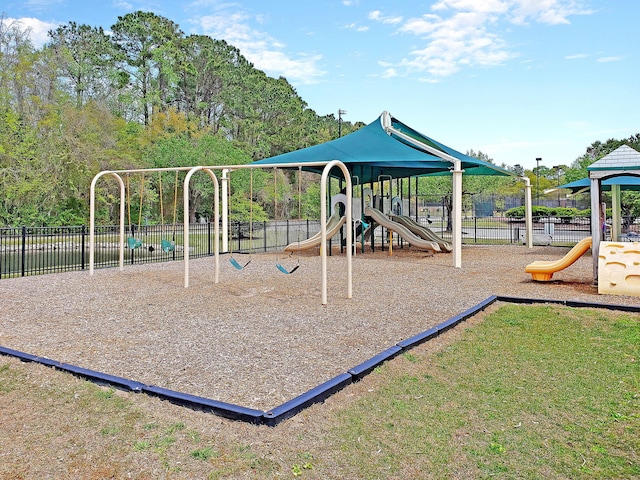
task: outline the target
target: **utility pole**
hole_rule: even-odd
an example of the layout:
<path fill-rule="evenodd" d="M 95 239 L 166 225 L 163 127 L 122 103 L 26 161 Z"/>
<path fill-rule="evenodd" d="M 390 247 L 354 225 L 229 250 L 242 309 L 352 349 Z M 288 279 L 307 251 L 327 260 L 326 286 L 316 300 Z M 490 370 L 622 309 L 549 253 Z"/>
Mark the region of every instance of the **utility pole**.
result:
<path fill-rule="evenodd" d="M 345 110 L 339 109 L 338 112 L 338 119 L 339 135 L 337 136 L 341 137 L 342 116 L 347 114 L 347 111 Z"/>
<path fill-rule="evenodd" d="M 535 159 L 537 164 L 536 171 L 537 182 L 536 187 L 536 202 L 537 206 L 540 206 L 539 199 L 539 173 L 540 163 L 542 159 L 543 158 L 539 157 Z"/>
<path fill-rule="evenodd" d="M 557 178 L 557 187 L 561 186 L 560 185 L 560 177 L 561 167 L 560 165 L 552 167 L 556 170 Z M 560 190 L 561 189 L 557 188 L 557 195 L 558 207 L 562 206 L 561 205 L 560 196 Z"/>

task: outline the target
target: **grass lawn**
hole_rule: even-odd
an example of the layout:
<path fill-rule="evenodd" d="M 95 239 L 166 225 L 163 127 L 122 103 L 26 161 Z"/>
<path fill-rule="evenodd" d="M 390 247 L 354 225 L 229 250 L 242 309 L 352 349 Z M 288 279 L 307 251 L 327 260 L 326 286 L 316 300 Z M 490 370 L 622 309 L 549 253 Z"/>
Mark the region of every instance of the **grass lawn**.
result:
<path fill-rule="evenodd" d="M 521 306 L 507 305 L 492 313 L 480 324 L 466 331 L 457 341 L 438 353 L 404 354 L 405 368 L 387 363 L 374 374 L 387 379 L 374 394 L 363 397 L 357 403 L 338 414 L 339 421 L 333 430 L 341 452 L 342 470 L 365 478 L 640 478 L 640 324 L 637 317 L 592 310 L 581 310 L 548 306 Z"/>
<path fill-rule="evenodd" d="M 394 479 L 505 478 L 628 479 L 640 477 L 640 315 L 549 306 L 502 305 L 460 327 L 383 365 L 365 379 L 275 428 L 251 426 L 172 406 L 155 399 L 100 387 L 47 368 L 0 357 L 0 478 L 239 478 Z"/>

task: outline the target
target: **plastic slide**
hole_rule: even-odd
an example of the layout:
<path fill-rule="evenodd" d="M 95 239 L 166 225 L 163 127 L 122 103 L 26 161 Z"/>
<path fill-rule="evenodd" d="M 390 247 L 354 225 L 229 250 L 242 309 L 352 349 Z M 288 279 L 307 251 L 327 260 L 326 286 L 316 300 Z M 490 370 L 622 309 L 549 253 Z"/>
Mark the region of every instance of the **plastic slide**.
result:
<path fill-rule="evenodd" d="M 429 240 L 437 243 L 442 251 L 451 252 L 453 249 L 451 243 L 445 241 L 429 228 L 423 226 L 408 216 L 392 215 L 390 219 L 405 226 L 411 230 L 415 234 L 426 240 Z"/>
<path fill-rule="evenodd" d="M 284 251 L 291 252 L 309 249 L 321 245 L 321 231 L 307 239 L 291 243 L 285 247 Z M 326 238 L 328 240 L 338 233 L 347 220 L 345 216 L 332 215 L 327 222 L 327 231 Z"/>
<path fill-rule="evenodd" d="M 592 242 L 592 237 L 586 237 L 575 245 L 563 258 L 555 261 L 535 261 L 525 267 L 525 272 L 531 274 L 533 280 L 540 281 L 547 281 L 551 280 L 554 273 L 564 269 L 571 265 L 580 257 L 591 248 Z"/>
<path fill-rule="evenodd" d="M 400 223 L 394 221 L 379 210 L 369 207 L 365 208 L 365 216 L 370 217 L 376 222 L 389 230 L 397 233 L 402 238 L 414 247 L 425 250 L 431 250 L 439 253 L 441 250 L 440 246 L 436 242 L 424 239 L 414 233 L 408 228 Z"/>

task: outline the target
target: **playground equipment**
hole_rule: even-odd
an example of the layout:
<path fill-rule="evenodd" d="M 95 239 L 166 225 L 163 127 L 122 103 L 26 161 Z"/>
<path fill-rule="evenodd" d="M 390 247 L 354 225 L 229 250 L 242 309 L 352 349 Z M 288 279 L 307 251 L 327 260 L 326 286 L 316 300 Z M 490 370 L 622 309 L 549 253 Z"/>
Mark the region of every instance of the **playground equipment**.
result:
<path fill-rule="evenodd" d="M 298 216 L 297 239 L 298 248 L 296 249 L 297 253 L 297 264 L 290 270 L 289 270 L 281 264 L 279 257 L 279 252 L 276 253 L 276 266 L 278 270 L 285 274 L 290 274 L 295 272 L 300 266 L 300 233 L 301 211 L 301 167 L 298 167 Z M 277 203 L 277 168 L 274 168 L 274 218 L 276 217 Z M 278 245 L 277 236 L 278 228 L 276 224 L 275 235 L 276 233 L 276 245 Z"/>
<path fill-rule="evenodd" d="M 230 258 L 229 260 L 232 266 L 238 270 L 242 270 L 250 264 L 252 260 L 252 254 L 253 226 L 253 170 L 250 170 L 250 209 L 249 232 L 250 247 L 249 250 L 249 260 L 243 265 L 236 260 L 233 255 L 233 250 L 231 246 L 229 248 L 230 254 Z M 231 188 L 228 188 L 229 200 L 231 197 Z M 230 226 L 228 227 L 230 237 L 232 234 Z M 231 221 L 229 217 L 229 225 Z M 229 242 L 230 246 L 233 242 Z"/>
<path fill-rule="evenodd" d="M 563 258 L 555 261 L 535 261 L 525 267 L 525 272 L 531 274 L 534 281 L 550 281 L 554 273 L 564 269 L 573 264 L 580 257 L 592 247 L 592 237 L 586 237 L 575 245 Z"/>
<path fill-rule="evenodd" d="M 601 242 L 599 250 L 598 259 L 599 264 L 598 293 L 619 295 L 640 296 L 640 242 Z"/>
<path fill-rule="evenodd" d="M 163 252 L 168 253 L 175 251 L 176 228 L 177 208 L 178 180 L 178 170 L 175 173 L 174 189 L 173 212 L 173 218 L 172 222 L 173 226 L 173 231 L 172 240 L 168 240 L 164 238 L 164 214 L 163 199 L 162 176 L 162 172 L 159 173 L 159 189 L 160 207 L 161 229 L 161 248 Z"/>
<path fill-rule="evenodd" d="M 365 207 L 365 217 L 370 217 L 376 223 L 381 225 L 390 231 L 396 232 L 399 236 L 416 248 L 424 250 L 428 250 L 436 252 L 440 252 L 442 251 L 440 247 L 436 242 L 422 238 L 415 234 L 408 228 L 401 224 L 392 220 L 386 215 L 379 210 L 371 207 Z"/>
<path fill-rule="evenodd" d="M 321 301 L 322 305 L 327 305 L 328 275 L 326 235 L 327 211 L 327 187 L 330 171 L 334 168 L 339 168 L 346 181 L 347 203 L 347 223 L 351 224 L 351 197 L 352 185 L 350 173 L 345 164 L 338 160 L 296 163 L 287 163 L 252 165 L 224 165 L 124 170 L 111 171 L 107 170 L 99 172 L 92 180 L 90 190 L 89 251 L 89 275 L 93 275 L 95 270 L 96 236 L 96 184 L 104 176 L 110 176 L 116 179 L 120 188 L 119 235 L 119 270 L 124 270 L 126 188 L 121 175 L 158 171 L 185 171 L 183 194 L 184 216 L 183 214 L 184 230 L 184 287 L 189 288 L 190 245 L 189 222 L 190 185 L 191 177 L 198 172 L 203 172 L 209 175 L 214 187 L 214 238 L 219 239 L 219 182 L 212 170 L 233 170 L 247 168 L 280 168 L 323 167 L 320 182 L 320 211 L 321 227 L 323 235 L 321 246 Z M 346 283 L 347 291 L 346 298 L 351 299 L 353 295 L 352 251 L 348 248 L 346 258 L 347 266 Z M 213 245 L 214 275 L 214 283 L 219 283 L 219 241 L 215 241 Z M 352 243 L 352 229 L 347 229 L 347 242 Z"/>
<path fill-rule="evenodd" d="M 329 240 L 341 231 L 342 227 L 346 222 L 346 216 L 342 215 L 342 217 L 338 211 L 337 204 L 341 203 L 346 206 L 347 202 L 345 194 L 338 194 L 331 197 L 331 216 L 326 225 L 326 240 Z M 295 242 L 291 243 L 285 247 L 284 251 L 291 252 L 311 249 L 321 244 L 321 232 L 319 232 L 314 235 L 304 240 L 299 239 Z"/>
<path fill-rule="evenodd" d="M 390 219 L 408 228 L 413 233 L 426 240 L 436 242 L 442 251 L 449 252 L 453 250 L 451 243 L 447 242 L 436 234 L 432 230 L 427 227 L 423 226 L 408 216 L 398 215 L 391 215 Z"/>
<path fill-rule="evenodd" d="M 130 183 L 129 175 L 127 174 L 126 178 L 127 200 L 128 222 L 131 233 L 131 236 L 127 238 L 127 244 L 129 249 L 133 250 L 139 248 L 142 244 L 142 240 L 140 237 L 136 237 L 131 220 L 131 206 Z M 143 174 L 141 178 L 140 187 L 138 220 L 137 231 L 140 235 L 143 203 L 144 185 L 145 176 Z"/>
<path fill-rule="evenodd" d="M 305 240 L 303 240 L 291 243 L 285 247 L 284 251 L 291 252 L 311 249 L 321 244 L 321 232 L 319 232 Z M 339 232 L 346 221 L 346 217 L 335 214 L 329 218 L 326 227 L 327 233 L 326 239 L 329 240 Z"/>

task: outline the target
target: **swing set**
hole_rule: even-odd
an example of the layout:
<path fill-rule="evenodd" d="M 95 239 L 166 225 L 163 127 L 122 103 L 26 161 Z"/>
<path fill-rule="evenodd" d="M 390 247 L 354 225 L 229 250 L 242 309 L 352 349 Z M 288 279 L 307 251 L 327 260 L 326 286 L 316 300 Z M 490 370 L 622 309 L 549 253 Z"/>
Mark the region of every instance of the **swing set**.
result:
<path fill-rule="evenodd" d="M 300 248 L 297 249 L 297 261 L 295 266 L 289 270 L 280 263 L 280 253 L 278 239 L 277 210 L 277 168 L 274 168 L 274 218 L 276 221 L 275 238 L 275 242 L 278 249 L 276 255 L 276 268 L 284 274 L 291 274 L 300 268 Z M 300 243 L 301 204 L 301 173 L 302 167 L 298 166 L 298 216 L 297 237 L 298 247 Z"/>
<path fill-rule="evenodd" d="M 272 168 L 276 169 L 287 168 L 298 168 L 300 173 L 302 167 L 300 163 L 270 164 L 266 162 L 260 166 L 246 165 L 222 165 L 149 169 L 105 170 L 95 175 L 91 183 L 90 194 L 89 243 L 89 275 L 93 276 L 96 262 L 96 247 L 99 247 L 96 236 L 96 184 L 104 176 L 114 177 L 118 183 L 120 203 L 119 212 L 119 269 L 124 271 L 124 249 L 128 247 L 133 250 L 142 246 L 141 229 L 142 216 L 144 204 L 145 174 L 153 172 L 180 171 L 186 172 L 183 191 L 184 205 L 184 213 L 189 211 L 189 197 L 191 176 L 200 171 L 208 174 L 214 186 L 214 239 L 213 248 L 214 270 L 214 283 L 219 283 L 219 182 L 212 170 L 222 170 L 224 179 L 225 172 L 241 168 Z M 320 212 L 321 236 L 321 303 L 327 305 L 327 248 L 326 241 L 327 225 L 327 184 L 331 169 L 335 167 L 339 167 L 347 184 L 347 223 L 351 224 L 351 191 L 352 185 L 350 173 L 346 166 L 340 160 L 304 162 L 305 167 L 322 167 L 320 186 L 321 207 Z M 135 231 L 131 216 L 131 185 L 129 174 L 141 173 L 140 188 L 140 196 L 138 206 L 138 232 Z M 184 287 L 189 288 L 190 238 L 188 216 L 184 215 Z M 351 249 L 347 249 L 347 298 L 352 298 L 352 280 Z M 280 251 L 275 262 L 278 270 L 285 274 L 291 274 L 300 267 L 299 256 L 296 265 L 288 270 L 280 261 Z M 298 216 L 301 222 L 301 188 L 299 183 Z M 352 230 L 347 228 L 347 244 L 351 243 Z M 129 222 L 130 237 L 126 239 L 127 231 L 125 223 L 126 218 Z M 177 213 L 176 199 L 174 197 L 174 220 Z M 298 241 L 300 241 L 300 223 L 298 229 Z M 277 193 L 277 177 L 274 182 Z M 223 224 L 227 220 L 225 212 Z M 173 190 L 176 198 L 177 188 Z M 164 230 L 164 218 L 161 225 Z M 175 239 L 172 245 L 175 250 Z M 162 208 L 164 214 L 164 202 Z"/>
<path fill-rule="evenodd" d="M 127 244 L 129 249 L 134 250 L 142 246 L 142 237 L 136 237 L 136 232 L 134 231 L 134 227 L 131 221 L 131 205 L 130 182 L 129 173 L 126 177 L 127 211 L 128 215 L 128 223 L 131 235 L 127 239 Z M 143 173 L 140 183 L 139 204 L 137 232 L 140 236 L 143 204 L 143 198 L 145 177 Z"/>
<path fill-rule="evenodd" d="M 162 177 L 162 171 L 159 175 L 159 187 L 160 207 L 161 229 L 161 248 L 163 252 L 168 253 L 175 251 L 176 231 L 177 208 L 178 186 L 178 171 L 175 172 L 174 189 L 173 214 L 173 218 L 172 222 L 173 226 L 172 240 L 167 240 L 164 236 L 164 215 L 163 200 Z"/>
<path fill-rule="evenodd" d="M 242 264 L 235 259 L 232 247 L 229 247 L 230 256 L 229 261 L 233 267 L 238 270 L 242 270 L 248 266 L 252 261 L 253 243 L 253 169 L 250 169 L 250 208 L 249 231 L 249 259 L 246 263 Z M 280 261 L 280 250 L 276 251 L 276 268 L 283 274 L 291 274 L 300 268 L 300 249 L 298 249 L 297 260 L 296 264 L 290 269 L 286 268 Z M 274 168 L 274 218 L 276 223 L 275 228 L 275 239 L 276 247 L 278 244 L 277 205 L 277 168 Z M 300 242 L 301 203 L 301 167 L 299 167 L 298 176 L 298 218 L 297 237 L 298 245 Z M 232 236 L 231 219 L 229 218 L 228 222 L 229 240 L 229 244 L 231 245 Z M 228 194 L 229 201 L 231 197 L 231 190 L 229 187 Z"/>
<path fill-rule="evenodd" d="M 249 232 L 249 239 L 250 243 L 249 254 L 249 260 L 243 265 L 236 260 L 233 255 L 233 250 L 231 246 L 229 248 L 230 254 L 230 258 L 229 260 L 232 266 L 238 270 L 242 270 L 250 264 L 252 260 L 253 240 L 253 171 L 251 168 L 250 173 L 250 209 Z M 229 228 L 228 227 L 229 234 L 229 245 L 232 245 L 232 236 L 231 219 L 229 215 L 229 222 L 228 220 Z M 231 188 L 228 188 L 228 198 L 231 199 Z M 227 204 L 231 204 L 230 200 Z"/>
<path fill-rule="evenodd" d="M 135 231 L 131 219 L 131 202 L 130 181 L 129 174 L 126 174 L 126 181 L 127 210 L 129 227 L 131 235 L 127 239 L 127 245 L 129 249 L 134 250 L 139 248 L 143 245 L 143 240 L 141 236 L 141 225 L 144 202 L 144 194 L 145 174 L 141 176 L 139 193 L 137 230 Z M 176 229 L 177 207 L 178 183 L 178 171 L 175 171 L 175 177 L 173 207 L 173 229 L 172 240 L 165 239 L 164 212 L 162 177 L 162 172 L 159 172 L 158 188 L 159 192 L 160 212 L 160 220 L 161 246 L 162 252 L 169 253 L 175 250 Z"/>

